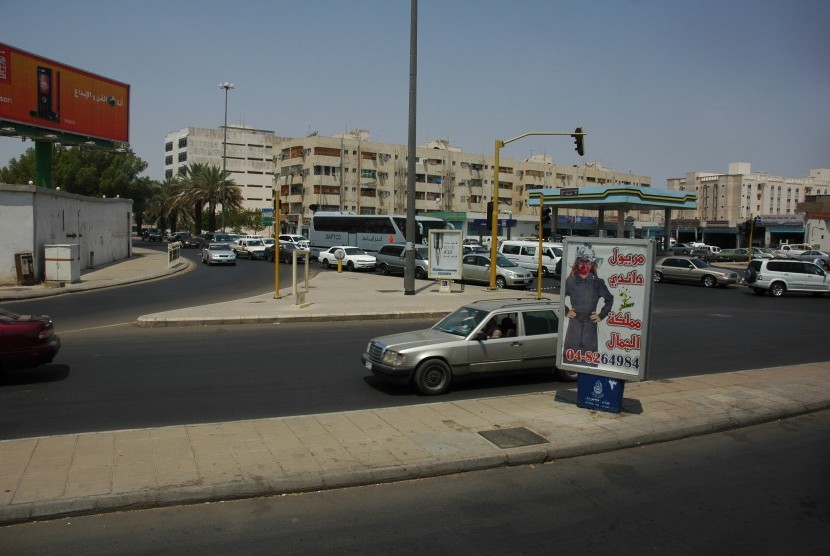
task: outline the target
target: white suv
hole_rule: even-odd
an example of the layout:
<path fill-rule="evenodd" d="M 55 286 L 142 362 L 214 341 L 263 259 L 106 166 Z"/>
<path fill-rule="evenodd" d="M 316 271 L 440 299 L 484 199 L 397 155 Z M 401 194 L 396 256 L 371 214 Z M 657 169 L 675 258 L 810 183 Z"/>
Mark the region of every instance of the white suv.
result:
<path fill-rule="evenodd" d="M 760 260 L 756 259 L 749 262 L 745 275 L 746 284 L 758 295 L 768 292 L 775 297 L 780 297 L 787 291 L 802 292 L 808 292 L 818 295 L 830 293 L 830 278 L 825 271 L 812 262 L 792 260 Z"/>

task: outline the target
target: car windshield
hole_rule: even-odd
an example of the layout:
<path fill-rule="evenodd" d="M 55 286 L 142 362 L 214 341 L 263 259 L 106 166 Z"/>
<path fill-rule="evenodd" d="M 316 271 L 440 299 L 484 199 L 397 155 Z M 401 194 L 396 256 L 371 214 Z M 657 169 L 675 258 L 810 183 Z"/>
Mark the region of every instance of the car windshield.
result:
<path fill-rule="evenodd" d="M 349 248 L 345 248 L 344 251 L 347 255 L 365 255 L 365 252 L 360 249 L 353 247 Z"/>
<path fill-rule="evenodd" d="M 222 243 L 218 243 L 216 244 L 211 244 L 209 248 L 210 250 L 215 251 L 230 251 L 231 249 L 230 245 Z"/>
<path fill-rule="evenodd" d="M 471 333 L 487 316 L 489 312 L 469 307 L 462 307 L 457 310 L 446 317 L 436 324 L 433 329 L 452 334 L 465 337 Z"/>
<path fill-rule="evenodd" d="M 497 266 L 505 268 L 514 267 L 520 266 L 506 257 L 499 253 L 497 256 Z"/>

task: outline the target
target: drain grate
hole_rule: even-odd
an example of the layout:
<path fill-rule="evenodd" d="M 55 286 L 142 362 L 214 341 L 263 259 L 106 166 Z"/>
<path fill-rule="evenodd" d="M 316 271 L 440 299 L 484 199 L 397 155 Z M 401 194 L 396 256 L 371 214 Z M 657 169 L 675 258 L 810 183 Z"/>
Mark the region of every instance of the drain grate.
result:
<path fill-rule="evenodd" d="M 543 437 L 523 427 L 517 427 L 515 428 L 500 429 L 488 431 L 480 431 L 479 434 L 500 448 L 509 448 L 548 443 L 549 441 Z"/>

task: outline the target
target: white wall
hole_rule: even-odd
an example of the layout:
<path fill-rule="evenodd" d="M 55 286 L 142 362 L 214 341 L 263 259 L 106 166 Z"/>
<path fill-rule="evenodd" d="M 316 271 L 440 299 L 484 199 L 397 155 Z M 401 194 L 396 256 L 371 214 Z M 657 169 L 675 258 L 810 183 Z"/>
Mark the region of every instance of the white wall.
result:
<path fill-rule="evenodd" d="M 43 259 L 45 245 L 79 244 L 80 270 L 97 266 L 129 257 L 132 253 L 131 238 L 132 200 L 89 197 L 28 185 L 0 185 L 0 285 L 14 285 L 17 281 L 15 253 L 32 252 L 37 281 L 43 281 L 45 266 Z"/>

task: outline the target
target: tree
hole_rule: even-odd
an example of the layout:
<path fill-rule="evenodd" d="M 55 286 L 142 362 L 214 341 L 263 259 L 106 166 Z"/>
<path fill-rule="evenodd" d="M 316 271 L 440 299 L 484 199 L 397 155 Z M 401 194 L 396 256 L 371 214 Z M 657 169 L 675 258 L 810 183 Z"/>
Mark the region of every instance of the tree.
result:
<path fill-rule="evenodd" d="M 200 235 L 202 226 L 201 220 L 203 207 L 207 205 L 208 221 L 208 231 L 216 231 L 216 208 L 222 205 L 223 183 L 224 178 L 225 212 L 242 209 L 243 196 L 238 186 L 231 180 L 227 179 L 227 173 L 223 174 L 220 168 L 214 165 L 191 164 L 186 167 L 182 178 L 183 184 L 182 203 L 193 209 L 194 220 L 196 228 L 195 233 Z"/>

